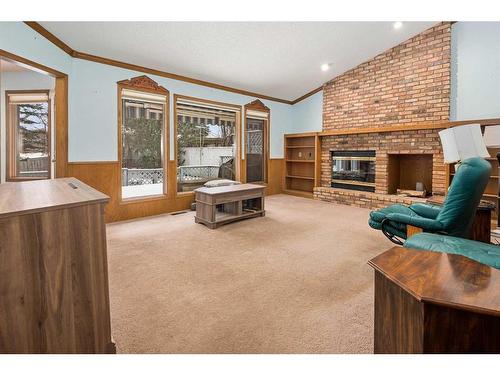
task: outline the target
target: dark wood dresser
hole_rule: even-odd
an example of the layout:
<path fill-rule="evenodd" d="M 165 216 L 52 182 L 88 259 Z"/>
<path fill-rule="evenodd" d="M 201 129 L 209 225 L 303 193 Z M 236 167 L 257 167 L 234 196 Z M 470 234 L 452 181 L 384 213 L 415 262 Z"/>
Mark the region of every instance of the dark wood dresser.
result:
<path fill-rule="evenodd" d="M 387 354 L 406 353 L 500 353 L 500 270 L 478 263 L 464 256 L 394 247 L 372 259 L 368 262 L 375 270 L 375 301 L 374 352 Z"/>
<path fill-rule="evenodd" d="M 7 183 L 0 185 L 0 353 L 112 353 L 116 351 L 111 337 L 105 225 L 103 211 L 109 197 L 73 178 Z"/>

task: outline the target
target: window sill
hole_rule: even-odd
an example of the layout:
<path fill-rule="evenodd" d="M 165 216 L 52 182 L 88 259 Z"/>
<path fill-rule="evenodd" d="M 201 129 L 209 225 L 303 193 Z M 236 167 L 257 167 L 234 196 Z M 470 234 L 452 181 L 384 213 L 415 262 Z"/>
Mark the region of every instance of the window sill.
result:
<path fill-rule="evenodd" d="M 6 178 L 6 182 L 20 182 L 33 181 L 44 180 L 48 180 L 51 178 L 47 177 L 17 177 L 9 177 L 11 178 Z"/>

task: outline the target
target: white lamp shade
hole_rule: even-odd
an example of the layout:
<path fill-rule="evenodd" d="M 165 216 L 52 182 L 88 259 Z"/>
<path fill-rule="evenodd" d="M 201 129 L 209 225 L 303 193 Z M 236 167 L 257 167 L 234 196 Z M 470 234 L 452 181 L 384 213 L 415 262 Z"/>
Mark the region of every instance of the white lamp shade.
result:
<path fill-rule="evenodd" d="M 485 129 L 484 137 L 484 141 L 487 147 L 498 148 L 500 148 L 500 125 L 495 125 L 493 126 L 486 126 Z"/>
<path fill-rule="evenodd" d="M 453 163 L 474 157 L 481 157 L 485 158 L 490 156 L 486 148 L 481 132 L 480 124 L 469 124 L 450 128 L 440 131 L 439 134 L 442 144 L 445 163 Z"/>

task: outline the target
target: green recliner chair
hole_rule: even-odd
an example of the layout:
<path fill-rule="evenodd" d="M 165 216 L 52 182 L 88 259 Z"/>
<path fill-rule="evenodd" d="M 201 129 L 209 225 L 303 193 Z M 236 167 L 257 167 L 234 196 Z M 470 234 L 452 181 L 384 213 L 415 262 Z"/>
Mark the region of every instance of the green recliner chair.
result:
<path fill-rule="evenodd" d="M 424 232 L 438 233 L 463 238 L 468 238 L 470 229 L 478 206 L 489 179 L 491 164 L 481 158 L 474 157 L 462 162 L 454 177 L 443 205 L 439 206 L 418 203 L 407 206 L 399 204 L 392 205 L 370 213 L 369 224 L 374 229 L 380 230 L 394 243 L 402 245 L 407 236 L 407 225 L 422 228 Z"/>

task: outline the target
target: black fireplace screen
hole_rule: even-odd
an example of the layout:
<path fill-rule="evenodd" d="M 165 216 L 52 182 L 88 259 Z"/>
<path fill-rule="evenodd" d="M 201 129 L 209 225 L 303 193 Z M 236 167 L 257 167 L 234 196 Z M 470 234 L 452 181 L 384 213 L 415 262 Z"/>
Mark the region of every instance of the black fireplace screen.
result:
<path fill-rule="evenodd" d="M 332 187 L 365 191 L 375 191 L 375 151 L 370 150 L 368 151 L 331 151 L 332 169 L 332 180 L 331 185 Z"/>

